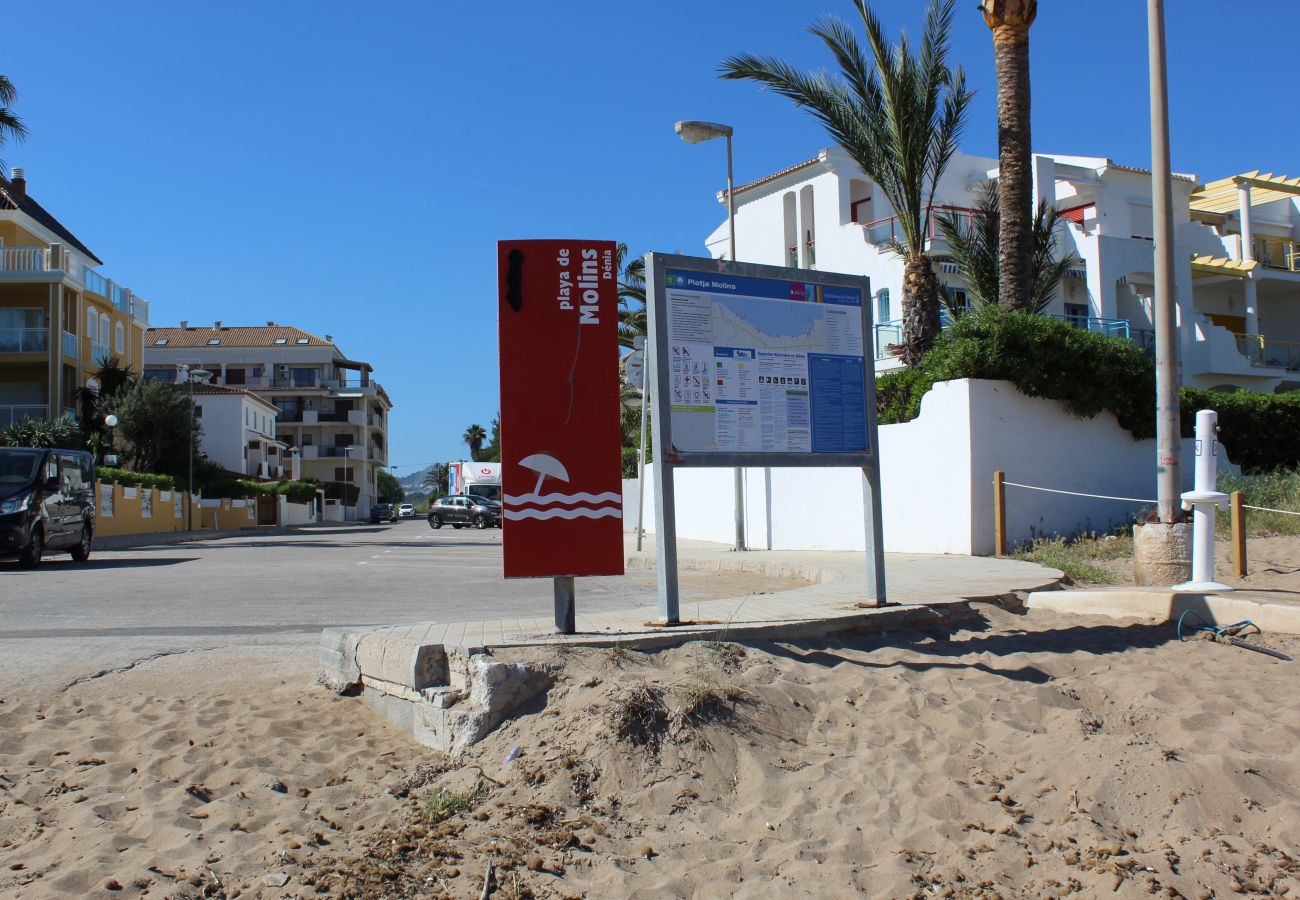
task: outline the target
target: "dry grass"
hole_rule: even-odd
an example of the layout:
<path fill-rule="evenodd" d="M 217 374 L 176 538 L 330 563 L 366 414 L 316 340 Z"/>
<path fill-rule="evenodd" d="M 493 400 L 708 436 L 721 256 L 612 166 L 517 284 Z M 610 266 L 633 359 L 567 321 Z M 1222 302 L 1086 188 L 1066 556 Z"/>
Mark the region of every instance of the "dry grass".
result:
<path fill-rule="evenodd" d="M 660 689 L 657 685 L 642 683 L 622 690 L 611 698 L 608 713 L 609 723 L 618 739 L 627 741 L 637 746 L 656 747 L 660 743 L 669 723 L 669 714 Z"/>

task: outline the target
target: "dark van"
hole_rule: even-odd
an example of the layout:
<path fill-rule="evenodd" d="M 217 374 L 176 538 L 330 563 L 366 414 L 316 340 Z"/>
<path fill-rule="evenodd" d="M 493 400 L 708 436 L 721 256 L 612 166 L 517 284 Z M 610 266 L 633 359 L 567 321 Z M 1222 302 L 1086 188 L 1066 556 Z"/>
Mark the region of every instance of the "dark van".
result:
<path fill-rule="evenodd" d="M 85 451 L 0 447 L 0 557 L 17 556 L 21 567 L 30 569 L 39 566 L 43 553 L 54 550 L 69 551 L 74 560 L 85 561 L 90 555 L 95 519 L 93 458 Z"/>

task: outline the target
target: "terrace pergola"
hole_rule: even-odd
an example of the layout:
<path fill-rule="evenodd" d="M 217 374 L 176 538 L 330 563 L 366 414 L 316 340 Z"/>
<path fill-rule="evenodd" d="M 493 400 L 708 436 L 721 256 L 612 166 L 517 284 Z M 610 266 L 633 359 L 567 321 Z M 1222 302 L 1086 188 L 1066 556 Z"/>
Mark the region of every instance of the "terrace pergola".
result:
<path fill-rule="evenodd" d="M 1194 189 L 1189 200 L 1190 212 L 1210 216 L 1226 216 L 1236 211 L 1240 223 L 1241 239 L 1241 260 L 1212 260 L 1205 256 L 1193 261 L 1193 270 L 1205 274 L 1238 274 L 1243 277 L 1246 329 L 1249 334 L 1259 334 L 1257 288 L 1254 276 L 1255 250 L 1251 214 L 1252 207 L 1261 206 L 1292 197 L 1300 197 L 1300 179 L 1253 171 L 1207 183 Z M 1248 268 L 1227 265 L 1228 263 L 1251 264 Z"/>

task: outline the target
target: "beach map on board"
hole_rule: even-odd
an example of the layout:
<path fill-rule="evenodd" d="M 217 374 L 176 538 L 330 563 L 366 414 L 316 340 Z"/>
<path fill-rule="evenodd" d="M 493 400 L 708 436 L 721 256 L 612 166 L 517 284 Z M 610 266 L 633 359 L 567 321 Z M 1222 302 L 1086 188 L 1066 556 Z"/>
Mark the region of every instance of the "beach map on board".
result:
<path fill-rule="evenodd" d="M 861 452 L 868 449 L 866 413 L 862 291 L 855 288 L 671 269 L 666 272 L 665 298 L 668 316 L 669 386 L 673 445 L 680 451 L 803 453 Z"/>

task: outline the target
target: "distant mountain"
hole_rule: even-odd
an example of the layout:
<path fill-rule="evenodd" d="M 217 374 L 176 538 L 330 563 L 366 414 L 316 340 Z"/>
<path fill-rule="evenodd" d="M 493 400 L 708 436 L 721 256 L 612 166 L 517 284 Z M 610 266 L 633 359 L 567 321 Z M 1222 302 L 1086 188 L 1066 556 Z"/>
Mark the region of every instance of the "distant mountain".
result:
<path fill-rule="evenodd" d="M 433 468 L 430 466 L 399 478 L 399 482 L 405 491 L 409 492 L 414 491 L 425 492 L 423 483 L 427 473 Z"/>

